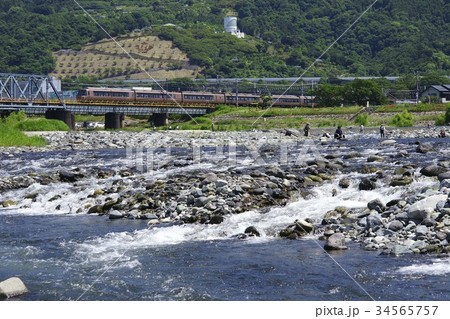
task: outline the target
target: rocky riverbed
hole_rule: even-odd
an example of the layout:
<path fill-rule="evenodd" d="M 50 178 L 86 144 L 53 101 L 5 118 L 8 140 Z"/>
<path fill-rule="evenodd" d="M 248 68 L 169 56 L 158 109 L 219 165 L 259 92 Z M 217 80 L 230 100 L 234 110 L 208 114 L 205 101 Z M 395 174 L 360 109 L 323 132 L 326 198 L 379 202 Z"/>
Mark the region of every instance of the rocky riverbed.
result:
<path fill-rule="evenodd" d="M 133 219 L 144 220 L 152 227 L 162 224 L 221 224 L 228 216 L 250 211 L 267 212 L 276 207 L 284 207 L 300 198 L 307 199 L 315 196 L 315 189 L 328 184 L 333 185 L 329 195 L 334 196 L 345 190 L 352 189 L 356 192 L 376 192 L 380 190 L 392 189 L 398 197 L 386 202 L 376 198 L 368 201 L 366 207 L 338 206 L 317 216 L 301 220 L 294 220 L 273 231 L 272 236 L 293 239 L 313 234 L 324 240 L 325 249 L 346 249 L 346 241 L 359 241 L 366 250 L 380 250 L 382 254 L 429 253 L 446 253 L 450 251 L 450 180 L 449 139 L 436 139 L 439 128 L 425 129 L 389 130 L 388 139 L 379 140 L 376 132 L 356 133 L 346 130 L 348 141 L 334 141 L 324 137 L 316 130 L 308 139 L 295 130 L 286 130 L 262 132 L 189 132 L 177 131 L 155 132 L 111 132 L 41 133 L 50 144 L 43 148 L 0 148 L 0 159 L 5 170 L 0 174 L 0 207 L 25 211 L 43 207 L 52 212 L 67 214 L 90 214 L 103 215 L 111 219 Z M 97 155 L 86 151 L 99 149 L 122 150 L 114 165 L 104 165 Z M 33 167 L 33 161 L 25 157 L 28 152 L 38 153 L 40 159 L 48 156 L 48 166 Z M 253 226 L 234 236 L 241 239 L 260 235 L 261 230 Z M 69 157 L 73 157 L 70 167 L 61 165 Z M 424 187 L 419 187 L 424 179 L 431 183 Z M 89 157 L 89 165 L 81 165 Z"/>
<path fill-rule="evenodd" d="M 302 129 L 285 129 L 265 131 L 247 132 L 240 132 L 178 131 L 153 131 L 131 132 L 123 131 L 63 132 L 28 132 L 27 135 L 37 135 L 43 137 L 49 144 L 45 147 L 16 147 L 0 148 L 0 156 L 7 156 L 11 154 L 25 152 L 37 152 L 57 150 L 115 149 L 126 148 L 180 147 L 191 147 L 193 141 L 201 141 L 202 145 L 207 144 L 213 146 L 227 144 L 231 141 L 240 145 L 254 142 L 277 141 L 292 142 L 301 139 L 312 139 L 318 142 L 325 132 L 333 136 L 334 128 L 313 128 L 309 138 L 303 138 Z M 403 138 L 431 138 L 438 137 L 441 127 L 419 128 L 388 128 L 386 130 L 386 137 L 394 139 Z M 359 133 L 359 127 L 349 127 L 344 129 L 345 136 L 350 139 L 378 138 L 378 128 L 366 128 L 363 134 Z"/>

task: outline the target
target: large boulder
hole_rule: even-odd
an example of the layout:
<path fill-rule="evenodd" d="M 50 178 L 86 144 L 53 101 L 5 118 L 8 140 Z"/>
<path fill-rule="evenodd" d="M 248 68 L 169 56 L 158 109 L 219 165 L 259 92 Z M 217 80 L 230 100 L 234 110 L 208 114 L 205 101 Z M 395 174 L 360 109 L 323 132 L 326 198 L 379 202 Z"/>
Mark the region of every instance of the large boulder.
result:
<path fill-rule="evenodd" d="M 340 187 L 345 189 L 349 187 L 350 185 L 350 180 L 347 178 L 342 178 L 339 182 L 339 184 L 338 184 Z"/>
<path fill-rule="evenodd" d="M 376 183 L 373 181 L 369 179 L 365 178 L 363 178 L 360 182 L 359 186 L 359 190 L 374 190 L 376 187 Z"/>
<path fill-rule="evenodd" d="M 386 208 L 384 204 L 382 203 L 380 199 L 376 199 L 371 201 L 367 204 L 367 206 L 370 210 L 374 210 L 380 213 L 384 212 Z"/>
<path fill-rule="evenodd" d="M 410 184 L 413 182 L 413 178 L 409 176 L 404 176 L 400 177 L 395 177 L 391 180 L 390 185 L 391 186 L 395 187 L 398 186 L 405 186 Z"/>
<path fill-rule="evenodd" d="M 221 215 L 213 215 L 209 221 L 209 224 L 219 224 L 223 222 L 224 221 L 224 217 Z"/>
<path fill-rule="evenodd" d="M 300 237 L 304 236 L 310 233 L 314 230 L 314 226 L 311 224 L 303 220 L 297 220 L 293 223 L 295 224 L 290 225 L 286 228 L 280 231 L 280 237 L 285 237 L 289 239 L 296 239 Z"/>
<path fill-rule="evenodd" d="M 391 230 L 395 232 L 396 232 L 402 229 L 404 226 L 402 222 L 398 220 L 394 220 L 387 225 L 387 229 Z"/>
<path fill-rule="evenodd" d="M 442 167 L 437 165 L 431 165 L 426 167 L 425 167 L 419 172 L 422 174 L 429 177 L 438 176 L 443 173 L 447 172 L 447 168 Z"/>
<path fill-rule="evenodd" d="M 447 195 L 434 195 L 421 200 L 416 202 L 409 207 L 407 211 L 407 217 L 411 219 L 423 220 L 430 217 L 431 213 L 435 210 L 437 204 L 441 201 L 447 201 Z"/>
<path fill-rule="evenodd" d="M 14 277 L 13 277 L 1 282 L 0 283 L 0 300 L 1 300 L 18 296 L 22 295 L 28 292 L 28 290 L 25 285 L 20 278 Z"/>
<path fill-rule="evenodd" d="M 120 219 L 124 217 L 124 215 L 120 212 L 116 210 L 114 210 L 109 213 L 109 219 Z"/>
<path fill-rule="evenodd" d="M 79 178 L 79 176 L 78 175 L 68 171 L 62 170 L 60 171 L 59 172 L 59 177 L 62 183 L 63 182 L 67 182 L 71 183 L 76 182 Z"/>
<path fill-rule="evenodd" d="M 324 247 L 325 250 L 343 250 L 348 248 L 345 245 L 345 236 L 341 233 L 336 233 L 327 238 L 327 239 L 326 243 Z"/>
<path fill-rule="evenodd" d="M 314 230 L 314 226 L 312 224 L 300 219 L 301 220 L 296 220 L 295 225 L 296 230 L 301 231 L 307 233 L 309 233 L 313 231 Z"/>
<path fill-rule="evenodd" d="M 255 236 L 260 237 L 260 233 L 259 232 L 256 228 L 257 227 L 251 226 L 250 226 L 245 229 L 244 233 L 249 235 L 251 236 Z"/>
<path fill-rule="evenodd" d="M 438 175 L 438 179 L 441 183 L 444 180 L 450 180 L 450 171 L 449 171 L 442 173 Z"/>
<path fill-rule="evenodd" d="M 428 228 L 424 225 L 419 225 L 416 227 L 415 234 L 418 236 L 425 236 L 428 232 Z"/>
<path fill-rule="evenodd" d="M 418 145 L 416 149 L 416 152 L 424 154 L 429 152 L 433 150 L 433 146 L 429 143 L 422 143 Z"/>
<path fill-rule="evenodd" d="M 378 214 L 374 213 L 376 214 L 370 214 L 370 215 L 366 217 L 366 224 L 365 228 L 368 230 L 371 229 L 374 231 L 378 229 L 379 227 L 383 225 L 383 222 L 381 218 Z"/>
<path fill-rule="evenodd" d="M 103 205 L 95 205 L 90 208 L 89 209 L 87 213 L 88 214 L 104 214 L 103 209 Z"/>

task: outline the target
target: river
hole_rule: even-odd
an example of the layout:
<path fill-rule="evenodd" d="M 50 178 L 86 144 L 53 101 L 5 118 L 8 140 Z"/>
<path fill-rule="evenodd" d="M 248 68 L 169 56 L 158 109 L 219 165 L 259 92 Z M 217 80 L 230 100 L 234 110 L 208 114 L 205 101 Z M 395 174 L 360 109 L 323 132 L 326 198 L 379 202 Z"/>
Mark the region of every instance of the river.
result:
<path fill-rule="evenodd" d="M 355 184 L 333 196 L 332 191 L 337 185 L 339 178 L 314 188 L 311 196 L 296 199 L 282 207 L 275 206 L 266 211 L 251 210 L 240 214 L 226 216 L 223 223 L 216 225 L 188 224 L 165 224 L 149 227 L 146 221 L 128 219 L 110 220 L 103 216 L 76 213 L 75 207 L 82 204 L 88 193 L 115 180 L 86 179 L 82 188 L 75 190 L 65 182 L 46 185 L 33 184 L 26 189 L 13 190 L 0 194 L 0 200 L 16 197 L 23 197 L 25 193 L 36 192 L 40 194 L 37 198 L 27 199 L 23 208 L 0 208 L 0 279 L 18 276 L 25 282 L 31 292 L 17 299 L 22 300 L 369 300 L 448 300 L 450 290 L 450 258 L 427 255 L 384 256 L 375 251 L 365 251 L 357 243 L 348 243 L 349 250 L 327 254 L 317 236 L 310 235 L 299 240 L 283 240 L 276 235 L 280 229 L 298 218 L 320 218 L 328 210 L 340 205 L 351 207 L 365 207 L 368 201 L 378 198 L 385 202 L 398 197 L 404 189 L 391 187 L 368 191 L 357 191 Z M 18 154 L 2 161 L 2 176 L 78 167 L 118 167 L 131 165 L 124 150 L 92 150 Z M 240 240 L 234 237 L 252 224 L 261 232 L 261 236 Z M 409 187 L 413 190 L 436 185 L 436 181 L 430 178 L 419 178 Z M 374 146 L 360 140 L 358 146 L 366 155 L 376 153 Z M 63 200 L 49 201 L 54 195 L 65 193 Z M 252 165 L 252 161 L 242 161 L 240 165 Z M 193 169 L 189 165 L 177 170 Z M 386 154 L 394 151 L 386 147 Z M 430 163 L 436 159 L 426 158 Z"/>

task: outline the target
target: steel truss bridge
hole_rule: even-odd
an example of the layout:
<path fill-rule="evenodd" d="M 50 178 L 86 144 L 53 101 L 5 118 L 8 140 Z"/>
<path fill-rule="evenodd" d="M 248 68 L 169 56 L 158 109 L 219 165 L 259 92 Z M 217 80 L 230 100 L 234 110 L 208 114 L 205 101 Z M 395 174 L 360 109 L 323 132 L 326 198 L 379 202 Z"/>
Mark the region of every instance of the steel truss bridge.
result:
<path fill-rule="evenodd" d="M 78 114 L 82 114 L 103 115 L 109 113 L 120 113 L 126 115 L 178 114 L 203 115 L 215 107 L 211 104 L 185 104 L 181 105 L 174 102 L 132 102 L 116 101 L 110 102 L 100 101 L 90 102 L 86 101 L 64 100 L 50 77 L 45 75 L 15 74 L 0 73 L 0 111 L 23 111 L 27 114 L 45 114 L 47 110 L 63 110 Z M 50 95 L 55 95 L 51 99 Z"/>

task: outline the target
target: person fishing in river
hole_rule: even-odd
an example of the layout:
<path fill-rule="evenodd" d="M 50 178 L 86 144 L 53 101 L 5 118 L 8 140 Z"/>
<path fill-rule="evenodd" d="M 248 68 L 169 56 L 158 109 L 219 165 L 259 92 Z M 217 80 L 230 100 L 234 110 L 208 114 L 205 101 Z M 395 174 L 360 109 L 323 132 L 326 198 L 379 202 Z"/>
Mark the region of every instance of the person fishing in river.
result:
<path fill-rule="evenodd" d="M 380 137 L 383 138 L 385 137 L 385 128 L 383 124 L 381 124 L 379 129 L 380 131 Z"/>
<path fill-rule="evenodd" d="M 341 128 L 341 126 L 338 126 L 334 134 L 334 138 L 337 139 L 344 139 L 345 137 Z"/>
<path fill-rule="evenodd" d="M 309 135 L 310 128 L 309 123 L 306 123 L 305 127 L 304 128 L 304 136 L 308 137 Z"/>

